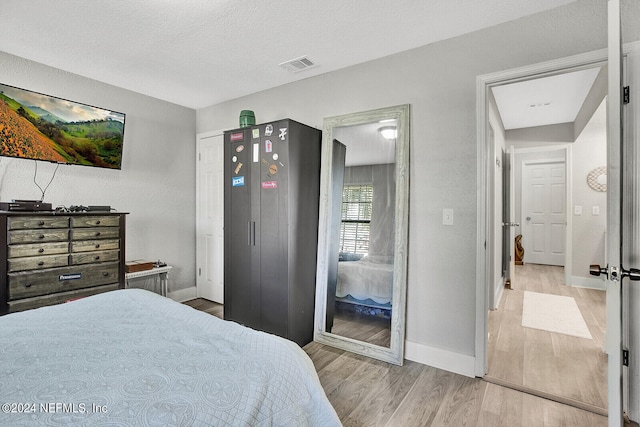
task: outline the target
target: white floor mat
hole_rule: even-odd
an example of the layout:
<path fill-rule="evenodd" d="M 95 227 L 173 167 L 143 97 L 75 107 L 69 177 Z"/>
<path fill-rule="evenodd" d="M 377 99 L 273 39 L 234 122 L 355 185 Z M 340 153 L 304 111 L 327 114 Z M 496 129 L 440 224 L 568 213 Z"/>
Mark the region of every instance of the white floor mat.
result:
<path fill-rule="evenodd" d="M 564 334 L 589 339 L 593 339 L 574 298 L 570 297 L 547 294 L 525 291 L 524 294 L 522 318 L 522 326 L 542 330 Z"/>

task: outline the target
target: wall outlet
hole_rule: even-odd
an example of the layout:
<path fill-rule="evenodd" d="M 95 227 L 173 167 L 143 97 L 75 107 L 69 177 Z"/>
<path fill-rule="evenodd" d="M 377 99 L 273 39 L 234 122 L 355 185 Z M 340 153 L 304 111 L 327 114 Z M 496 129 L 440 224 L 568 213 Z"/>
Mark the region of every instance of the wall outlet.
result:
<path fill-rule="evenodd" d="M 600 214 L 599 206 L 592 206 L 592 215 L 596 216 Z"/>
<path fill-rule="evenodd" d="M 582 215 L 582 206 L 575 206 L 574 209 L 574 214 L 577 215 Z"/>

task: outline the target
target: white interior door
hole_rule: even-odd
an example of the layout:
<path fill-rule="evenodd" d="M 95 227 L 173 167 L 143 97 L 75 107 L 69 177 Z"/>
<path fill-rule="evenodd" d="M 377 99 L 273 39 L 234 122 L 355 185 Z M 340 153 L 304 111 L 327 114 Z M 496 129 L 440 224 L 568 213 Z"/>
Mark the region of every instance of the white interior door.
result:
<path fill-rule="evenodd" d="M 621 167 L 622 113 L 621 103 L 622 73 L 620 6 L 620 0 L 608 0 L 608 80 L 607 115 L 607 247 L 606 303 L 607 307 L 606 329 L 608 361 L 608 407 L 609 413 L 608 422 L 610 427 L 618 427 L 623 425 L 623 407 L 622 403 L 623 387 L 622 338 L 621 279 L 619 269 L 622 263 L 621 254 Z"/>
<path fill-rule="evenodd" d="M 219 303 L 224 303 L 224 240 L 223 236 L 224 218 L 223 153 L 223 134 L 217 132 L 213 134 L 199 135 L 197 139 L 196 180 L 196 209 L 197 213 L 196 224 L 197 296 Z"/>
<path fill-rule="evenodd" d="M 519 227 L 519 223 L 515 222 L 515 191 L 514 187 L 515 181 L 514 170 L 513 166 L 515 157 L 514 152 L 514 147 L 510 146 L 507 151 L 503 151 L 502 162 L 502 188 L 503 210 L 502 221 L 503 232 L 502 255 L 503 275 L 505 282 L 511 286 L 515 273 L 515 227 Z"/>
<path fill-rule="evenodd" d="M 522 227 L 523 237 L 522 241 L 525 249 L 524 262 L 528 263 L 564 266 L 566 217 L 565 161 L 549 161 L 547 162 L 525 162 L 522 171 L 522 214 L 523 218 Z"/>
<path fill-rule="evenodd" d="M 515 222 L 515 171 L 513 166 L 515 161 L 515 150 L 513 146 L 510 146 L 506 154 L 507 161 L 505 165 L 506 170 L 505 177 L 505 190 L 507 193 L 507 205 L 509 222 L 507 227 L 508 233 L 508 245 L 507 243 L 508 257 L 507 279 L 512 284 L 515 274 L 515 227 L 517 227 L 521 224 Z"/>
<path fill-rule="evenodd" d="M 629 220 L 623 221 L 623 265 L 629 268 L 640 268 L 640 166 L 640 138 L 638 122 L 640 115 L 638 104 L 640 96 L 640 45 L 636 45 L 625 57 L 625 78 L 624 85 L 630 87 L 630 102 L 624 106 L 625 127 L 624 134 L 624 145 L 623 159 L 625 159 L 624 180 L 626 186 L 623 194 L 624 218 Z M 623 284 L 623 344 L 635 357 L 630 357 L 628 370 L 623 370 L 623 379 L 632 378 L 623 389 L 627 395 L 623 394 L 623 406 L 630 419 L 636 423 L 640 422 L 640 383 L 637 379 L 640 371 L 640 360 L 637 356 L 640 350 L 640 284 L 632 281 Z"/>

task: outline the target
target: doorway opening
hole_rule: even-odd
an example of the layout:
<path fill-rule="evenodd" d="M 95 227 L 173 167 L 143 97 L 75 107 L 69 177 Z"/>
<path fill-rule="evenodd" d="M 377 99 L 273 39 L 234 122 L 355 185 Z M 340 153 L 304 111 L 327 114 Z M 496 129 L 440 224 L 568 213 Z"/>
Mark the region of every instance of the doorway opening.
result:
<path fill-rule="evenodd" d="M 497 80 L 488 86 L 486 119 L 488 136 L 486 169 L 488 194 L 486 224 L 488 236 L 486 276 L 488 311 L 486 330 L 486 362 L 483 376 L 486 380 L 575 406 L 603 415 L 607 415 L 607 357 L 605 352 L 606 300 L 603 282 L 589 276 L 589 265 L 603 262 L 606 232 L 606 193 L 588 187 L 587 173 L 606 165 L 606 102 L 607 77 L 605 64 L 598 61 L 576 67 L 566 67 L 511 79 Z M 521 265 L 515 265 L 516 235 L 525 250 Z M 582 79 L 580 90 L 561 92 L 573 83 L 566 83 L 573 78 Z M 560 89 L 548 93 L 544 91 L 545 80 L 554 80 Z M 563 323 L 580 323 L 582 333 L 561 327 Z M 567 116 L 563 113 L 572 101 L 575 109 Z M 522 86 L 521 92 L 510 93 L 515 86 Z M 566 318 L 570 311 L 575 318 Z"/>

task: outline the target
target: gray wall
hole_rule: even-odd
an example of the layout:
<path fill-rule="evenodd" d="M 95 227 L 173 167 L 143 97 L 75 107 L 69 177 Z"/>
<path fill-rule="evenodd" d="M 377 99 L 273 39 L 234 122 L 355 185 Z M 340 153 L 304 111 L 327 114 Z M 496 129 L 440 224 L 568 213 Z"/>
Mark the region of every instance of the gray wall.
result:
<path fill-rule="evenodd" d="M 61 165 L 43 200 L 55 206 L 85 205 L 110 205 L 119 211 L 131 213 L 127 216 L 126 259 L 163 260 L 175 267 L 170 277 L 169 292 L 195 285 L 195 280 L 195 130 L 195 111 L 122 89 L 0 52 L 0 82 L 6 84 L 121 112 L 126 114 L 122 170 L 109 170 L 83 166 Z M 41 193 L 33 182 L 35 161 L 1 157 L 0 162 L 0 200 L 23 199 L 40 199 Z M 38 162 L 37 182 L 44 188 L 55 170 L 55 164 Z"/>
<path fill-rule="evenodd" d="M 407 103 L 411 104 L 410 219 L 407 325 L 407 340 L 424 346 L 471 356 L 475 354 L 476 218 L 476 76 L 599 49 L 606 47 L 606 1 L 586 0 L 460 37 L 440 42 L 342 70 L 325 74 L 202 109 L 197 111 L 197 133 L 236 127 L 241 109 L 255 110 L 257 123 L 288 117 L 321 129 L 324 117 Z M 640 23 L 638 2 L 625 1 L 625 18 Z M 454 208 L 454 226 L 442 226 L 442 208 Z M 625 40 L 639 40 L 638 26 L 624 25 L 634 33 L 625 36 Z"/>
<path fill-rule="evenodd" d="M 502 155 L 508 148 L 506 141 L 506 132 L 492 93 L 490 91 L 489 96 L 488 120 L 493 133 L 493 144 L 488 155 L 496 164 L 495 172 L 488 183 L 489 188 L 493 189 L 493 200 L 489 201 L 487 217 L 495 220 L 488 222 L 487 236 L 493 236 L 493 249 L 488 245 L 488 251 L 493 251 L 494 264 L 488 268 L 491 288 L 488 303 L 491 310 L 497 309 L 504 287 L 504 279 L 502 266 L 503 232 L 510 233 L 511 229 L 503 227 L 503 187 L 504 183 L 503 176 L 505 164 L 504 165 Z M 514 217 L 511 222 L 518 220 Z"/>
<path fill-rule="evenodd" d="M 601 280 L 589 275 L 589 265 L 594 264 L 605 265 L 605 237 L 607 214 L 607 197 L 606 192 L 597 192 L 588 186 L 587 177 L 590 171 L 607 163 L 606 106 L 604 101 L 592 119 L 586 126 L 573 145 L 572 158 L 572 168 L 573 180 L 572 198 L 573 208 L 569 215 L 573 215 L 573 227 L 572 244 L 573 252 L 571 268 L 574 284 L 587 283 L 592 279 L 601 285 Z M 575 215 L 574 206 L 582 206 L 582 215 Z M 593 209 L 596 205 L 600 211 L 598 215 L 593 215 Z"/>

